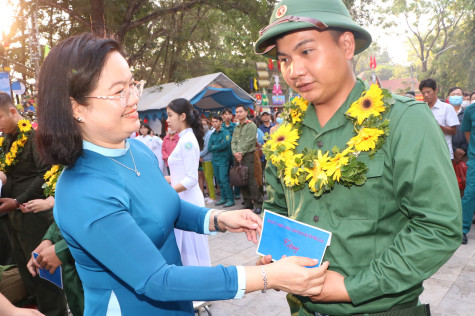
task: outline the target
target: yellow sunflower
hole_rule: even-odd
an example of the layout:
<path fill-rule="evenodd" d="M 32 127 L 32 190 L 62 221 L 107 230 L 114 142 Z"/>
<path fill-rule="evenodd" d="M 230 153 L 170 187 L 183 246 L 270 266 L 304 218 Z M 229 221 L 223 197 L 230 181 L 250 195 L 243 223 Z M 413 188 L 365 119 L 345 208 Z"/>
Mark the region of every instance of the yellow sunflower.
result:
<path fill-rule="evenodd" d="M 377 85 L 373 84 L 368 91 L 363 92 L 362 96 L 356 101 L 352 103 L 352 104 L 347 112 L 347 114 L 356 119 L 358 124 L 361 125 L 363 121 L 371 115 L 373 115 L 376 117 L 380 117 L 382 112 L 384 112 L 386 108 L 384 106 L 382 91 Z"/>
<path fill-rule="evenodd" d="M 278 155 L 271 155 L 270 160 L 271 158 L 272 163 L 277 166 L 279 163 L 284 162 L 290 159 L 293 155 L 292 151 L 288 150 Z"/>
<path fill-rule="evenodd" d="M 318 191 L 316 187 L 318 183 L 318 190 L 328 183 L 328 178 L 325 169 L 328 168 L 328 163 L 330 158 L 327 151 L 324 156 L 319 149 L 317 156 L 317 159 L 314 160 L 314 167 L 310 169 L 311 168 L 305 168 L 305 170 L 308 174 L 306 180 L 311 179 L 309 183 L 309 187 L 312 192 Z"/>
<path fill-rule="evenodd" d="M 5 137 L 0 137 L 0 146 L 3 146 L 4 138 Z"/>
<path fill-rule="evenodd" d="M 348 141 L 347 145 L 350 147 L 354 147 L 356 151 L 367 151 L 375 148 L 377 142 L 379 137 L 384 134 L 384 131 L 379 129 L 373 128 L 362 128 L 358 134 Z"/>
<path fill-rule="evenodd" d="M 45 179 L 43 180 L 48 180 L 54 173 L 54 171 L 52 171 L 52 168 L 45 173 L 43 178 Z"/>
<path fill-rule="evenodd" d="M 18 125 L 21 132 L 26 132 L 30 131 L 32 126 L 31 125 L 30 121 L 26 120 L 27 119 L 23 119 L 18 122 Z"/>
<path fill-rule="evenodd" d="M 348 164 L 349 159 L 348 155 L 354 152 L 351 148 L 347 148 L 342 152 L 337 154 L 333 157 L 330 160 L 327 166 L 327 175 L 333 177 L 333 180 L 339 181 L 341 177 L 341 168 L 346 165 Z"/>
<path fill-rule="evenodd" d="M 13 146 L 13 144 L 10 150 L 10 152 L 12 156 L 13 157 L 11 158 L 16 157 L 18 151 L 18 147 L 17 146 Z"/>
<path fill-rule="evenodd" d="M 296 110 L 291 110 L 290 115 L 291 113 L 292 120 L 292 124 L 294 124 L 301 121 L 301 119 L 302 113 L 300 111 Z"/>
<path fill-rule="evenodd" d="M 290 157 L 285 161 L 284 182 L 287 186 L 290 186 L 299 185 L 298 177 L 301 173 L 302 171 L 300 168 L 302 161 L 303 154 L 297 154 Z M 295 174 L 293 176 L 292 172 L 294 168 L 299 168 Z"/>
<path fill-rule="evenodd" d="M 302 98 L 299 98 L 297 97 L 293 99 L 293 103 L 299 106 L 302 112 L 305 112 L 307 110 L 308 106 L 308 101 L 307 101 Z"/>
<path fill-rule="evenodd" d="M 272 151 L 274 151 L 283 144 L 286 150 L 293 149 L 297 144 L 297 140 L 299 139 L 298 130 L 293 128 L 293 124 L 285 124 L 280 126 L 277 131 L 271 134 L 271 138 L 267 141 L 266 146 L 269 146 Z"/>
<path fill-rule="evenodd" d="M 8 167 L 9 166 L 13 163 L 13 158 L 11 154 L 12 153 L 7 153 L 5 156 L 5 163 Z"/>

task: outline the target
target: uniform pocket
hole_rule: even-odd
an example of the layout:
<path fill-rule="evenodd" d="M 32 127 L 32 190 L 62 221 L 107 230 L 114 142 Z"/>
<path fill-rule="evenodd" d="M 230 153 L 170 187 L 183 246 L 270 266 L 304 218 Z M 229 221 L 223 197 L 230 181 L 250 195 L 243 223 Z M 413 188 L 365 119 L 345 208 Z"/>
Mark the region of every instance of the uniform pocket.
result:
<path fill-rule="evenodd" d="M 341 219 L 366 220 L 368 219 L 372 220 L 380 218 L 381 210 L 383 206 L 385 193 L 383 176 L 385 155 L 377 153 L 371 160 L 367 154 L 362 154 L 357 158 L 365 163 L 368 168 L 366 173 L 367 181 L 361 186 L 353 186 L 349 188 L 339 185 L 335 186 L 335 190 L 342 196 L 342 201 L 341 205 L 335 206 L 334 213 L 335 216 Z"/>

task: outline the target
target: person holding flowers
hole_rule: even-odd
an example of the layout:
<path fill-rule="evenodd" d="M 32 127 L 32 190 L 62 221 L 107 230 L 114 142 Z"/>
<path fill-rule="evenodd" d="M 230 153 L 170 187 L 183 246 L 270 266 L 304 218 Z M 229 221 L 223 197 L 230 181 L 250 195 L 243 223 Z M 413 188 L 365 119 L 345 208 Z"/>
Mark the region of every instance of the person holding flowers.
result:
<path fill-rule="evenodd" d="M 45 198 L 42 187 L 44 174 L 51 167 L 39 157 L 36 147 L 35 132 L 28 120 L 22 118 L 15 107 L 9 94 L 0 91 L 0 130 L 4 133 L 0 139 L 0 170 L 6 174 L 7 178 L 6 184 L 2 186 L 2 194 L 0 200 L 0 212 L 8 212 L 10 233 L 13 247 L 13 256 L 20 272 L 22 279 L 27 286 L 30 295 L 35 295 L 38 308 L 42 313 L 49 315 L 67 315 L 67 306 L 63 291 L 51 283 L 38 277 L 32 277 L 29 273 L 26 266 L 32 252 L 41 241 L 44 235 L 53 221 L 52 209 L 38 213 L 23 213 L 20 208 L 32 200 Z"/>
<path fill-rule="evenodd" d="M 284 80 L 299 96 L 286 105 L 283 114 L 284 122 L 265 144 L 264 151 L 269 162 L 265 175 L 268 195 L 264 208 L 333 233 L 331 243 L 324 256 L 330 262 L 321 294 L 308 298 L 290 294 L 287 298 L 293 315 L 426 315 L 430 313 L 428 305 L 421 305 L 417 299 L 423 290 L 422 282 L 433 274 L 449 259 L 460 243 L 461 209 L 457 183 L 448 154 L 448 149 L 441 131 L 427 106 L 422 102 L 394 95 L 376 85 L 369 86 L 355 76 L 352 59 L 371 44 L 371 35 L 352 20 L 349 12 L 341 0 L 282 0 L 276 5 L 268 25 L 261 30 L 255 46 L 256 53 L 278 60 Z M 257 263 L 265 264 L 272 260 L 267 255 Z"/>

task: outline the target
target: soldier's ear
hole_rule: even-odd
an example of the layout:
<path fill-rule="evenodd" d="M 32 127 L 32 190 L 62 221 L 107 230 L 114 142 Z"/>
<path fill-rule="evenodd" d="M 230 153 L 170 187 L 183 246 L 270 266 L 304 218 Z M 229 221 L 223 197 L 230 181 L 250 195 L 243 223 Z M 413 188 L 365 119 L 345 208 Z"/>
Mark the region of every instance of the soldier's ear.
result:
<path fill-rule="evenodd" d="M 9 113 L 11 117 L 14 117 L 18 112 L 16 108 L 12 106 L 13 107 L 9 107 L 9 109 L 8 113 Z"/>
<path fill-rule="evenodd" d="M 340 37 L 340 43 L 342 46 L 345 52 L 345 56 L 347 60 L 349 60 L 353 59 L 355 50 L 355 42 L 354 35 L 352 32 L 346 31 Z"/>

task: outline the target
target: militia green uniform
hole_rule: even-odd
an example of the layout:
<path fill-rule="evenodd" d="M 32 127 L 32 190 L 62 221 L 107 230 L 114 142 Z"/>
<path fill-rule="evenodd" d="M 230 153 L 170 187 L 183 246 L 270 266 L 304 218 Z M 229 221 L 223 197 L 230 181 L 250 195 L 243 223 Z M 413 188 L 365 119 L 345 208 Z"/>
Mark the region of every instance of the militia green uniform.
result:
<path fill-rule="evenodd" d="M 396 101 L 390 112 L 384 115 L 390 120 L 390 133 L 383 146 L 371 160 L 366 153 L 360 153 L 358 159 L 365 162 L 368 168 L 366 184 L 359 186 L 346 187 L 337 183 L 333 190 L 317 199 L 307 188 L 296 192 L 285 186 L 277 176 L 275 166 L 269 162 L 266 172 L 268 198 L 263 207 L 333 233 L 331 243 L 323 259 L 330 262 L 329 269 L 344 275 L 346 289 L 353 303 L 315 303 L 304 297 L 290 296 L 289 301 L 293 315 L 313 315 L 317 312 L 330 315 L 349 315 L 381 312 L 396 309 L 411 308 L 397 315 L 411 315 L 423 290 L 422 282 L 438 270 L 450 258 L 461 242 L 461 205 L 456 178 L 449 158 L 447 145 L 440 129 L 426 104 L 407 98 L 395 96 Z M 365 85 L 359 79 L 348 98 L 323 128 L 320 127 L 314 106 L 310 104 L 304 117 L 302 131 L 296 151 L 300 152 L 306 147 L 330 152 L 334 146 L 345 148 L 347 141 L 354 136 L 354 124 L 343 115 L 352 103 L 360 97 Z"/>
<path fill-rule="evenodd" d="M 39 310 L 48 316 L 57 315 L 67 315 L 67 306 L 63 291 L 51 283 L 37 276 L 33 278 L 26 267 L 32 252 L 40 243 L 45 233 L 53 221 L 52 210 L 35 213 L 23 213 L 18 209 L 9 212 L 9 226 L 13 248 L 13 255 L 23 280 L 31 294 L 35 294 Z M 22 152 L 17 156 L 18 162 L 6 171 L 7 181 L 2 188 L 2 197 L 17 199 L 18 203 L 22 204 L 33 199 L 45 199 L 42 187 L 44 174 L 50 167 L 41 160 L 37 152 L 35 139 L 36 135 L 35 130 L 32 129 Z M 4 153 L 9 152 L 12 144 L 16 139 L 16 135 L 6 134 L 3 146 Z"/>
<path fill-rule="evenodd" d="M 237 125 L 236 123 L 232 122 L 231 121 L 229 126 L 227 126 L 223 121 L 222 126 L 222 128 L 226 129 L 229 133 L 231 137 L 232 137 L 234 130 Z"/>
<path fill-rule="evenodd" d="M 242 124 L 238 124 L 234 130 L 231 145 L 232 153 L 234 154 L 239 152 L 242 153 L 242 164 L 248 167 L 248 186 L 240 186 L 244 201 L 244 207 L 251 209 L 255 207 L 258 208 L 262 208 L 262 195 L 261 195 L 254 177 L 254 153 L 256 145 L 257 131 L 257 127 L 251 120 L 247 120 Z"/>
<path fill-rule="evenodd" d="M 211 135 L 208 144 L 208 150 L 213 153 L 212 159 L 212 163 L 214 174 L 221 192 L 221 199 L 234 203 L 234 197 L 229 180 L 229 173 L 230 163 L 232 155 L 231 150 L 231 137 L 228 131 L 222 127 L 221 127 L 219 131 L 215 130 Z"/>
<path fill-rule="evenodd" d="M 42 240 L 49 240 L 55 245 L 55 252 L 58 258 L 62 263 L 62 268 L 63 286 L 71 313 L 75 316 L 82 316 L 84 312 L 84 294 L 81 280 L 80 279 L 75 266 L 75 262 L 71 254 L 66 242 L 61 234 L 59 228 L 55 222 L 52 223 Z"/>
<path fill-rule="evenodd" d="M 226 126 L 225 122 L 222 123 L 222 128 L 226 129 L 229 133 L 232 140 L 233 133 L 235 128 L 237 124 L 231 121 L 229 126 Z M 234 194 L 237 199 L 241 198 L 240 197 L 240 188 L 239 186 L 235 186 L 234 189 Z M 234 162 L 234 158 L 233 158 L 232 154 L 231 154 L 229 162 L 229 166 L 232 166 Z"/>

